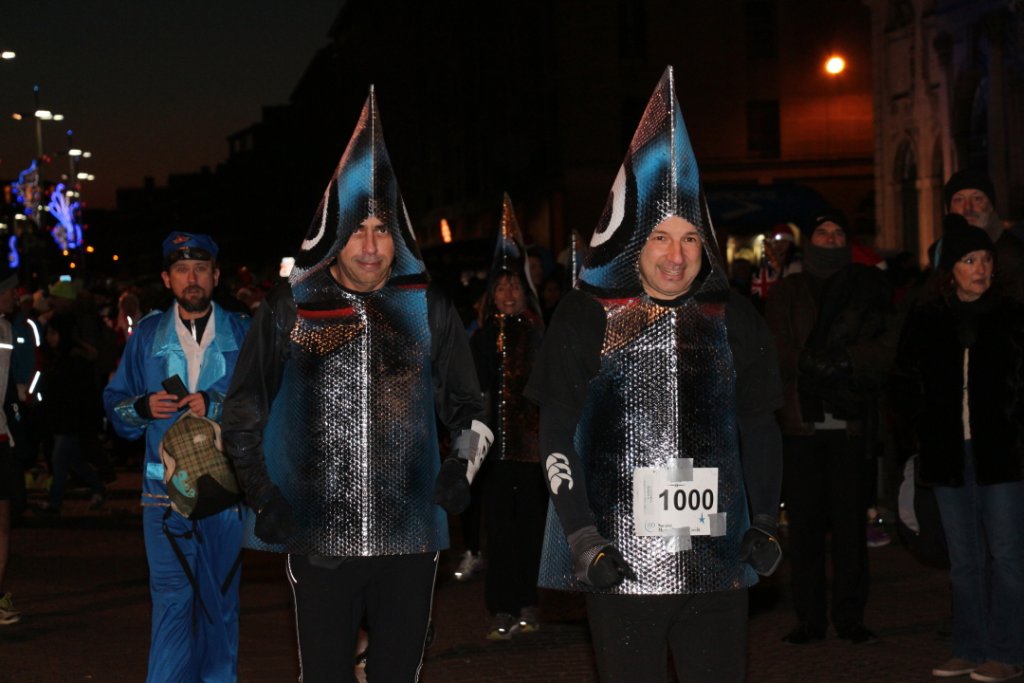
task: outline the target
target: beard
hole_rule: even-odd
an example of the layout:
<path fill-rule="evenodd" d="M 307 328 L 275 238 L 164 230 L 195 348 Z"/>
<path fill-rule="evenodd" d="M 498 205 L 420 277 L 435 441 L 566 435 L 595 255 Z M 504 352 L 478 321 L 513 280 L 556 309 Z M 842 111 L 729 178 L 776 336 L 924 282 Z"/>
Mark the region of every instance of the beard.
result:
<path fill-rule="evenodd" d="M 211 301 L 211 297 L 199 287 L 190 287 L 183 291 L 181 295 L 175 297 L 178 304 L 184 311 L 191 313 L 202 313 L 209 309 Z"/>

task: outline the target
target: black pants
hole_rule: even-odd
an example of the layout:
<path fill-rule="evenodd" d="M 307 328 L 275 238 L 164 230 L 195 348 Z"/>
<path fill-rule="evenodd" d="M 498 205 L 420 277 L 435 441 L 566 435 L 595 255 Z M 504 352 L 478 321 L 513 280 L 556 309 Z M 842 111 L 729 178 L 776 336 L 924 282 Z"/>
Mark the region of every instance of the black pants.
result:
<path fill-rule="evenodd" d="M 365 613 L 368 626 L 370 642 L 366 672 L 368 680 L 402 683 L 418 680 L 430 612 L 437 565 L 437 552 L 427 554 L 348 558 L 333 568 L 313 565 L 307 556 L 288 555 L 288 572 L 295 599 L 301 679 L 304 683 L 355 682 L 353 660 L 359 628 Z"/>
<path fill-rule="evenodd" d="M 471 488 L 471 496 L 469 505 L 459 516 L 461 526 L 463 547 L 475 555 L 480 553 L 482 548 L 481 535 L 481 520 L 483 505 L 484 489 L 490 474 L 491 466 L 490 461 L 486 459 L 474 478 Z"/>
<path fill-rule="evenodd" d="M 487 607 L 494 614 L 504 612 L 516 616 L 522 608 L 537 605 L 537 579 L 546 518 L 548 495 L 542 468 L 539 463 L 497 461 L 492 464 L 485 483 L 485 498 L 484 509 L 490 561 L 486 577 L 485 591 Z"/>
<path fill-rule="evenodd" d="M 671 647 L 678 679 L 682 683 L 740 683 L 745 679 L 748 606 L 747 588 L 733 591 L 688 595 L 617 595 L 587 594 L 586 602 L 598 673 L 602 683 L 664 683 L 667 677 L 667 647 Z"/>
<path fill-rule="evenodd" d="M 825 631 L 826 623 L 826 567 L 827 537 L 831 531 L 831 554 L 833 573 L 831 621 L 839 633 L 862 622 L 868 591 L 868 573 L 864 502 L 861 489 L 866 457 L 862 438 L 849 438 L 844 430 L 824 430 L 810 436 L 788 436 L 784 438 L 784 490 L 789 522 L 789 555 L 792 567 L 791 579 L 794 604 L 797 618 L 812 629 Z"/>

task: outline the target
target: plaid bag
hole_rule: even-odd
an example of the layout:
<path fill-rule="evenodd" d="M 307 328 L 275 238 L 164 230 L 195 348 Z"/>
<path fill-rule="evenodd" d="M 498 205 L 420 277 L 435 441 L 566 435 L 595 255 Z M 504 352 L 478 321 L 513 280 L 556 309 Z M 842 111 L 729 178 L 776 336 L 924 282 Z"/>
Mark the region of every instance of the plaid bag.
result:
<path fill-rule="evenodd" d="M 172 508 L 188 519 L 197 520 L 213 515 L 238 503 L 242 499 L 231 462 L 223 452 L 219 424 L 186 411 L 168 430 L 161 441 L 160 455 L 165 468 L 164 478 Z"/>

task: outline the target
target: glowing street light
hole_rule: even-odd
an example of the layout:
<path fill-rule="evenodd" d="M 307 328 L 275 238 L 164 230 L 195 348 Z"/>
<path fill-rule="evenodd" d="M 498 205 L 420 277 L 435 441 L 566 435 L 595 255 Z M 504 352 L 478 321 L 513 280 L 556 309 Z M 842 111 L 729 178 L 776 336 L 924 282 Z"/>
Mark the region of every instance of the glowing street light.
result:
<path fill-rule="evenodd" d="M 824 68 L 827 73 L 834 76 L 840 74 L 845 70 L 846 64 L 844 58 L 838 55 L 832 55 L 825 61 Z"/>
<path fill-rule="evenodd" d="M 16 55 L 15 51 L 7 50 L 0 52 L 0 59 L 5 60 L 11 60 L 15 59 Z"/>

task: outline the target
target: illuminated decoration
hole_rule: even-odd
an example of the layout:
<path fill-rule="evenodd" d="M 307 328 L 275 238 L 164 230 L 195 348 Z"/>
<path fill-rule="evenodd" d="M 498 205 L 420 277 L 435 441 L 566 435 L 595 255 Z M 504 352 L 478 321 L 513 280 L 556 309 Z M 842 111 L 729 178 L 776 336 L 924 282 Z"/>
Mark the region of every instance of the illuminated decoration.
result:
<path fill-rule="evenodd" d="M 17 235 L 12 235 L 8 238 L 9 256 L 8 254 L 9 264 L 11 269 L 17 269 L 20 265 L 20 256 L 17 250 L 16 241 L 17 243 Z"/>
<path fill-rule="evenodd" d="M 77 218 L 80 208 L 80 202 L 76 201 L 69 202 L 66 193 L 65 184 L 59 183 L 53 190 L 48 207 L 49 212 L 55 217 L 58 223 L 51 231 L 54 240 L 62 250 L 77 249 L 82 245 L 82 230 Z"/>
<path fill-rule="evenodd" d="M 827 60 L 824 67 L 826 72 L 832 75 L 837 75 L 844 71 L 846 64 L 844 59 L 838 55 L 832 55 Z"/>
<path fill-rule="evenodd" d="M 29 326 L 33 334 L 34 338 L 34 343 L 36 348 L 40 347 L 41 343 L 40 335 L 38 327 L 36 323 L 30 318 L 26 318 L 26 322 Z"/>
<path fill-rule="evenodd" d="M 446 219 L 442 218 L 440 222 L 441 235 L 443 243 L 447 244 L 452 242 L 452 236 L 450 227 Z"/>
<path fill-rule="evenodd" d="M 41 189 L 39 185 L 39 174 L 35 160 L 30 166 L 19 174 L 18 180 L 14 187 L 17 199 L 24 207 L 24 216 L 39 224 L 39 217 L 37 209 L 40 203 Z"/>
<path fill-rule="evenodd" d="M 35 390 L 39 380 L 41 376 L 41 372 L 37 370 L 34 375 L 29 387 L 29 393 L 33 393 Z"/>

